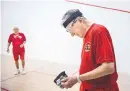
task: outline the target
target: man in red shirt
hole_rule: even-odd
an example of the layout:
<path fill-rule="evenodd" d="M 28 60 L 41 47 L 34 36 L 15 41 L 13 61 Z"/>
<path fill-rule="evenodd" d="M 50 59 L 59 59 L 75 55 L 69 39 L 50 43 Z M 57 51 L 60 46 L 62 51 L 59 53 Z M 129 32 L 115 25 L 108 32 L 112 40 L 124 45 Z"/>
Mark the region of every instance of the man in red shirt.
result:
<path fill-rule="evenodd" d="M 81 82 L 80 89 L 80 91 L 119 91 L 118 85 L 116 81 L 117 81 L 118 76 L 116 68 L 116 62 L 115 57 L 114 50 L 111 37 L 107 29 L 107 28 L 102 25 L 94 23 L 85 18 L 81 12 L 77 9 L 73 9 L 75 10 L 71 10 L 67 11 L 63 17 L 62 22 L 63 27 L 66 28 L 67 32 L 68 32 L 73 36 L 75 35 L 81 38 L 83 38 L 83 44 L 81 56 L 81 62 L 79 72 L 79 76 L 74 76 L 68 77 L 62 80 L 62 86 L 65 88 L 70 88 L 78 82 Z"/>
<path fill-rule="evenodd" d="M 25 50 L 24 45 L 26 41 L 26 39 L 24 35 L 24 34 L 19 32 L 19 28 L 18 27 L 14 27 L 13 31 L 15 32 L 13 33 L 9 36 L 8 43 L 7 52 L 9 52 L 9 49 L 11 42 L 13 46 L 13 49 L 12 50 L 14 58 L 16 67 L 17 69 L 17 73 L 14 75 L 20 74 L 19 65 L 18 61 L 19 59 L 19 55 L 22 62 L 22 66 L 23 70 L 22 68 L 22 74 L 25 74 L 25 62 L 24 58 Z"/>

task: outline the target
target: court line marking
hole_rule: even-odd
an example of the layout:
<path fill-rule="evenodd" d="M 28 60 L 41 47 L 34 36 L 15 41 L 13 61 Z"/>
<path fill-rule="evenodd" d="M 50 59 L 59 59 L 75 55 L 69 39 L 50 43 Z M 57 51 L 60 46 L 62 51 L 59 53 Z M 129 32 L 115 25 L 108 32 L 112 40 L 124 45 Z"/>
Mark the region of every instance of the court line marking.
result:
<path fill-rule="evenodd" d="M 4 89 L 6 88 L 1 87 L 1 90 L 8 91 L 10 90 Z"/>
<path fill-rule="evenodd" d="M 115 8 L 111 8 L 103 6 L 97 5 L 87 3 L 79 2 L 70 0 L 66 0 L 64 1 L 75 3 L 84 5 L 89 6 L 100 8 L 111 10 L 116 11 L 127 13 L 130 13 L 130 11 L 119 9 Z"/>

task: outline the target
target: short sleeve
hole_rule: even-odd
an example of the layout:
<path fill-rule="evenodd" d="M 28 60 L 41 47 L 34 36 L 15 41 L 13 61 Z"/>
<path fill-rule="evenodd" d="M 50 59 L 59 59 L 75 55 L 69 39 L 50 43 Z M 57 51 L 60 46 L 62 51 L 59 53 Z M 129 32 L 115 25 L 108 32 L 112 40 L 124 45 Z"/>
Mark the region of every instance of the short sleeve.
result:
<path fill-rule="evenodd" d="M 12 41 L 12 34 L 11 34 L 8 39 L 8 43 L 11 43 Z"/>
<path fill-rule="evenodd" d="M 96 63 L 99 64 L 101 64 L 105 62 L 114 62 L 115 61 L 115 57 L 114 50 L 111 37 L 107 29 L 105 28 L 100 28 L 103 29 L 99 31 L 101 32 L 97 32 L 94 39 L 96 40 L 94 40 L 95 42 L 95 48 L 96 46 L 95 51 L 96 57 L 95 55 L 96 59 Z"/>
<path fill-rule="evenodd" d="M 24 34 L 22 32 L 23 40 L 24 41 L 26 41 L 26 38 Z"/>

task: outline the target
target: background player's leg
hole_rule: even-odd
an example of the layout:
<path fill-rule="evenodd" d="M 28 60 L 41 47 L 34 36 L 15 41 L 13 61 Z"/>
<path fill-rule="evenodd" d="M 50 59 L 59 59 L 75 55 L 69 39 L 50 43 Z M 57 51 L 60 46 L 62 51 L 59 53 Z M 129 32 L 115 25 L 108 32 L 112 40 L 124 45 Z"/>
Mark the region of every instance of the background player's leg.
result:
<path fill-rule="evenodd" d="M 24 60 L 20 60 L 22 61 L 22 74 L 25 74 L 26 73 L 25 68 L 25 61 Z"/>
<path fill-rule="evenodd" d="M 19 64 L 18 60 L 15 60 L 15 65 L 18 70 L 19 68 Z"/>
<path fill-rule="evenodd" d="M 19 64 L 18 60 L 15 60 L 15 64 L 17 69 L 17 72 L 14 74 L 16 75 L 20 74 L 19 65 Z"/>
<path fill-rule="evenodd" d="M 17 53 L 13 53 L 14 58 L 15 62 L 15 65 L 17 70 L 15 74 L 16 75 L 20 74 L 19 66 L 19 62 L 18 61 L 19 57 Z"/>
<path fill-rule="evenodd" d="M 22 52 L 20 53 L 20 57 L 22 64 L 22 74 L 23 74 L 27 73 L 25 71 L 25 65 L 24 54 L 26 53 Z"/>
<path fill-rule="evenodd" d="M 16 73 L 14 74 L 16 75 L 20 74 L 19 65 L 18 59 L 16 60 L 15 61 L 15 65 L 17 69 Z"/>
<path fill-rule="evenodd" d="M 25 61 L 23 60 L 21 60 L 22 63 L 22 67 L 24 70 L 25 66 Z"/>

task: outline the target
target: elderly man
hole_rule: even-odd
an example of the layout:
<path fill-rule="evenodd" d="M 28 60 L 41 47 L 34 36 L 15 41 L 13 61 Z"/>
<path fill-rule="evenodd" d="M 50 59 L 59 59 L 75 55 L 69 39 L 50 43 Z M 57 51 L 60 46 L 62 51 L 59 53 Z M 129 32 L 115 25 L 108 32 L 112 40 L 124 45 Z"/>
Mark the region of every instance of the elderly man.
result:
<path fill-rule="evenodd" d="M 13 33 L 9 36 L 8 43 L 7 52 L 9 52 L 9 49 L 11 42 L 13 46 L 13 51 L 12 49 L 14 60 L 15 60 L 15 64 L 17 69 L 17 71 L 15 75 L 20 74 L 19 65 L 18 61 L 19 59 L 19 55 L 22 62 L 22 66 L 23 70 L 22 68 L 22 74 L 25 74 L 25 62 L 24 58 L 25 50 L 24 45 L 26 41 L 26 39 L 24 35 L 24 34 L 19 32 L 19 28 L 18 27 L 14 27 L 13 29 L 14 33 Z"/>
<path fill-rule="evenodd" d="M 63 27 L 73 36 L 75 35 L 81 38 L 83 38 L 83 44 L 81 56 L 81 62 L 79 72 L 79 76 L 74 76 L 68 77 L 62 80 L 62 86 L 65 88 L 70 88 L 78 82 L 81 82 L 80 89 L 80 91 L 119 91 L 117 82 L 118 75 L 116 69 L 116 62 L 115 57 L 114 50 L 111 37 L 107 29 L 107 28 L 102 25 L 94 23 L 85 18 L 81 12 L 77 9 L 73 9 L 66 12 L 63 17 L 62 22 Z"/>

